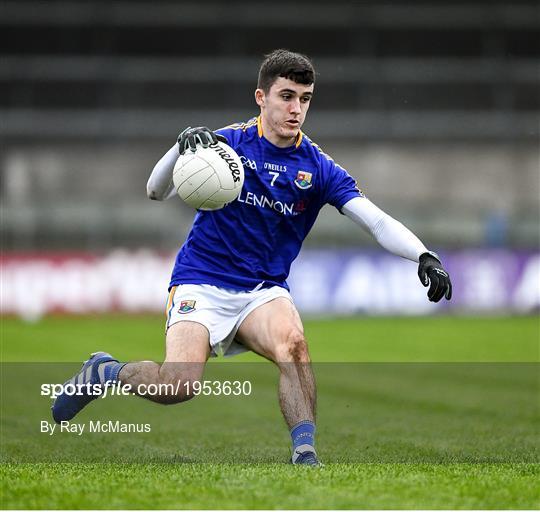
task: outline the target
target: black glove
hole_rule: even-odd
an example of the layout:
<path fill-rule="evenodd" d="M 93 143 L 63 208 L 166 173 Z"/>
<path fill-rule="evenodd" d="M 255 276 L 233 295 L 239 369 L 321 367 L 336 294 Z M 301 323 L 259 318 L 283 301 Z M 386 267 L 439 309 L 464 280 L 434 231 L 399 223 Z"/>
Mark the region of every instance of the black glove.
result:
<path fill-rule="evenodd" d="M 215 133 L 206 127 L 197 127 L 193 128 L 189 127 L 180 133 L 178 137 L 179 153 L 184 154 L 189 149 L 193 152 L 195 152 L 199 143 L 204 148 L 205 148 L 220 141 L 226 143 L 227 143 L 227 139 L 223 136 Z"/>
<path fill-rule="evenodd" d="M 423 285 L 427 287 L 430 283 L 428 294 L 429 301 L 438 302 L 444 295 L 448 301 L 452 296 L 452 286 L 449 275 L 444 269 L 438 257 L 435 253 L 427 252 L 420 255 L 419 260 L 418 275 Z"/>

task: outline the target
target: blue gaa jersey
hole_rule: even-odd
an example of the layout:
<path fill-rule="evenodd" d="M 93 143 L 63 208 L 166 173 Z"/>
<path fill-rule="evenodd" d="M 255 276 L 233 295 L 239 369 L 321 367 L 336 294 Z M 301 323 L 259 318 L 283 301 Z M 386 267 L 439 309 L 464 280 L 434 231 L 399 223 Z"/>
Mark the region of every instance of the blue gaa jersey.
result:
<path fill-rule="evenodd" d="M 288 289 L 286 282 L 291 264 L 300 251 L 302 243 L 312 227 L 321 208 L 328 203 L 339 209 L 350 200 L 361 195 L 352 177 L 306 136 L 300 132 L 295 145 L 285 148 L 276 147 L 263 136 L 260 118 L 254 118 L 248 122 L 235 124 L 216 131 L 227 139 L 228 143 L 238 154 L 244 166 L 245 180 L 241 193 L 237 199 L 222 209 L 214 211 L 198 211 L 191 230 L 176 259 L 170 286 L 182 284 L 208 284 L 230 289 L 245 290 L 276 285 Z"/>

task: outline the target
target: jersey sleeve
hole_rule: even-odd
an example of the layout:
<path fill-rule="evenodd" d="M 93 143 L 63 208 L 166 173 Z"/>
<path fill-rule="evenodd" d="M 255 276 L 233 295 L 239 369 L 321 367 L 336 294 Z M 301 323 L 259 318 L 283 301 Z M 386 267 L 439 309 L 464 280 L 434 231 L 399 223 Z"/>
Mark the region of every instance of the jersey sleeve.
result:
<path fill-rule="evenodd" d="M 323 193 L 323 204 L 329 203 L 340 211 L 344 204 L 356 197 L 364 197 L 363 193 L 359 189 L 353 177 L 343 168 L 332 160 L 323 157 L 322 161 L 323 179 L 324 184 Z"/>

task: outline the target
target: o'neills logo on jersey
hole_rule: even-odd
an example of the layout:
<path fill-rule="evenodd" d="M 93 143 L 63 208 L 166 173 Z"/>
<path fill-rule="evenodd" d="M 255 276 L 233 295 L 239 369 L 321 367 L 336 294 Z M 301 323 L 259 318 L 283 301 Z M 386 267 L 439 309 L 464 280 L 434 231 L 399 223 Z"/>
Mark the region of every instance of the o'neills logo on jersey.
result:
<path fill-rule="evenodd" d="M 264 162 L 264 169 L 273 171 L 282 172 L 286 172 L 287 170 L 287 166 L 285 165 L 276 164 L 267 162 Z"/>
<path fill-rule="evenodd" d="M 269 198 L 263 194 L 256 194 L 242 190 L 242 192 L 237 199 L 239 202 L 263 208 L 268 208 L 284 215 L 297 215 L 301 212 L 295 211 L 295 203 L 285 203 Z"/>
<path fill-rule="evenodd" d="M 229 153 L 223 148 L 217 144 L 214 144 L 210 146 L 228 165 L 232 175 L 234 182 L 240 182 L 240 170 L 237 163 L 233 158 L 230 153 Z"/>
<path fill-rule="evenodd" d="M 296 178 L 294 182 L 297 187 L 304 190 L 310 188 L 312 185 L 312 174 L 306 171 L 298 171 L 297 177 Z"/>

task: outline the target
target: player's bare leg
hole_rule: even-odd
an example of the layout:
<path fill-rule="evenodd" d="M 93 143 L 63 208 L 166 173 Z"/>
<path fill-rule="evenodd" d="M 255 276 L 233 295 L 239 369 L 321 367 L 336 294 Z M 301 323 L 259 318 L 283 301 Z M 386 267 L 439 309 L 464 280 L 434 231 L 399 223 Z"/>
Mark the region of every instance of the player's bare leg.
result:
<path fill-rule="evenodd" d="M 166 360 L 161 364 L 150 361 L 135 362 L 126 364 L 119 373 L 119 378 L 123 385 L 128 383 L 135 392 L 140 388 L 144 391 L 138 395 L 153 401 L 164 404 L 172 404 L 182 402 L 193 398 L 193 383 L 201 380 L 204 370 L 205 364 L 210 355 L 209 334 L 207 329 L 201 324 L 189 321 L 182 321 L 174 324 L 168 329 L 166 337 Z M 143 393 L 149 384 L 170 385 L 169 389 L 174 389 L 173 393 L 164 388 L 165 393 L 158 395 Z"/>
<path fill-rule="evenodd" d="M 57 396 L 52 408 L 53 417 L 56 422 L 69 421 L 93 400 L 99 396 L 99 391 L 108 385 L 120 381 L 122 385 L 130 385 L 133 392 L 158 403 L 171 404 L 186 401 L 193 397 L 193 383 L 200 380 L 203 374 L 205 364 L 210 354 L 209 335 L 205 327 L 195 322 L 183 321 L 172 325 L 168 330 L 166 341 L 166 358 L 163 364 L 147 361 L 132 363 L 120 363 L 108 353 L 98 352 L 91 355 L 77 374 L 65 384 L 98 387 L 96 395 L 85 387 L 81 393 L 75 395 L 64 392 Z M 159 385 L 155 394 L 148 392 L 148 385 Z"/>
<path fill-rule="evenodd" d="M 292 302 L 284 298 L 277 298 L 255 309 L 244 321 L 239 328 L 237 336 L 244 345 L 255 352 L 272 361 L 278 366 L 280 372 L 279 391 L 279 401 L 282 413 L 293 437 L 293 463 L 298 459 L 297 447 L 305 451 L 313 448 L 314 425 L 316 413 L 316 386 L 302 324 L 300 317 Z M 309 440 L 309 444 L 302 443 L 302 436 Z M 300 441 L 294 440 L 297 433 Z M 317 464 L 316 458 L 311 459 Z"/>

